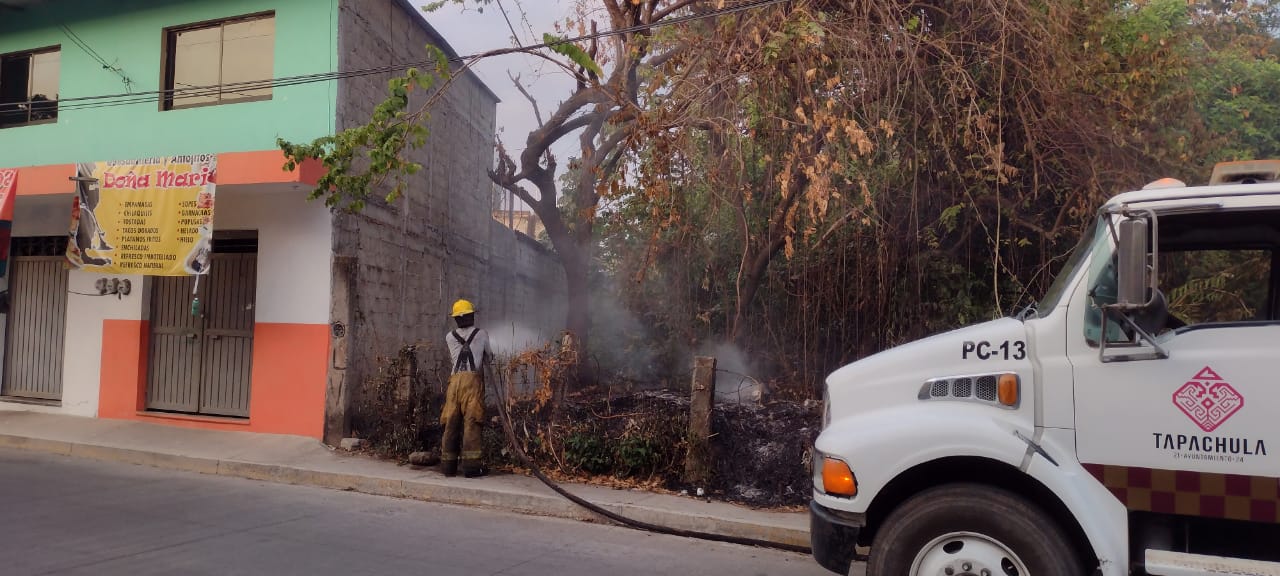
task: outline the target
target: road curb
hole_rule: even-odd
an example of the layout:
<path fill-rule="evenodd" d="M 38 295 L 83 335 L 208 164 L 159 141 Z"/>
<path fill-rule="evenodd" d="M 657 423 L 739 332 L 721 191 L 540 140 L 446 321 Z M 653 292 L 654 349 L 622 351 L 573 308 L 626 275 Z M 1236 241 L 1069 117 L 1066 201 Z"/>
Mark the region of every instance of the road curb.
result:
<path fill-rule="evenodd" d="M 77 443 L 72 443 L 70 456 L 133 464 L 159 468 L 206 474 L 214 474 L 218 468 L 218 460 L 186 456 L 97 445 Z"/>
<path fill-rule="evenodd" d="M 309 469 L 282 465 L 204 458 L 91 444 L 0 434 L 0 447 L 148 466 L 156 468 L 248 479 L 275 483 L 308 486 L 436 503 L 486 508 L 524 514 L 603 523 L 606 519 L 559 496 L 500 490 L 478 486 L 460 486 L 417 480 L 404 480 Z M 613 512 L 645 522 L 685 530 L 694 530 L 728 536 L 743 537 L 786 546 L 809 547 L 808 530 L 647 507 L 634 504 L 605 503 L 600 506 Z"/>
<path fill-rule="evenodd" d="M 4 447 L 32 451 L 51 453 L 67 456 L 71 455 L 73 444 L 68 442 L 56 441 L 8 435 L 0 435 L 0 447 Z"/>

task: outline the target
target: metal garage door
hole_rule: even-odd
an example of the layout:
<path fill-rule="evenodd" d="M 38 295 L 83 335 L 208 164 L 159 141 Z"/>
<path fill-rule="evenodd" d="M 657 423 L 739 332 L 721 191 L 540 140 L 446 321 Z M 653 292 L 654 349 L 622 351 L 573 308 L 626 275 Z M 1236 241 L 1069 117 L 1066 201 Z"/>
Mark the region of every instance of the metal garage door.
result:
<path fill-rule="evenodd" d="M 147 409 L 225 416 L 245 417 L 249 415 L 250 383 L 257 255 L 253 253 L 214 253 L 209 275 L 200 280 L 199 295 L 201 303 L 199 316 L 192 316 L 192 291 L 195 284 L 195 277 L 161 277 L 155 279 L 152 287 L 151 316 L 152 329 L 147 398 Z"/>
<path fill-rule="evenodd" d="M 64 257 L 15 257 L 11 260 L 9 275 L 9 287 L 10 309 L 8 317 L 3 395 L 35 399 L 60 400 L 62 393 L 63 361 L 68 287 L 68 273 L 64 265 Z"/>

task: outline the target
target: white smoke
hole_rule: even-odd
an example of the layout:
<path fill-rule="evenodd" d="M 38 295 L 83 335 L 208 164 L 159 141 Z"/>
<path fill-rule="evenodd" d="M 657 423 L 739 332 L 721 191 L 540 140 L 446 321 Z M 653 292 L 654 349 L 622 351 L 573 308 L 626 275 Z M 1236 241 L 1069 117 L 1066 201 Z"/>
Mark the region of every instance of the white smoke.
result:
<path fill-rule="evenodd" d="M 597 289 L 591 302 L 592 321 L 591 350 L 589 361 L 594 362 L 606 380 L 612 378 L 640 385 L 659 385 L 660 375 L 656 360 L 657 354 L 653 347 L 654 341 L 645 325 L 618 301 L 617 296 L 621 291 L 612 285 L 608 289 Z"/>
<path fill-rule="evenodd" d="M 485 330 L 489 333 L 490 346 L 494 354 L 501 356 L 513 356 L 529 350 L 540 349 L 553 339 L 548 335 L 522 325 L 512 324 L 499 325 L 486 326 Z"/>
<path fill-rule="evenodd" d="M 716 386 L 716 403 L 740 404 L 744 403 L 759 404 L 768 392 L 766 385 L 755 377 L 756 371 L 745 353 L 738 347 L 730 343 L 708 343 L 699 348 L 698 355 L 715 357 L 717 361 Z"/>

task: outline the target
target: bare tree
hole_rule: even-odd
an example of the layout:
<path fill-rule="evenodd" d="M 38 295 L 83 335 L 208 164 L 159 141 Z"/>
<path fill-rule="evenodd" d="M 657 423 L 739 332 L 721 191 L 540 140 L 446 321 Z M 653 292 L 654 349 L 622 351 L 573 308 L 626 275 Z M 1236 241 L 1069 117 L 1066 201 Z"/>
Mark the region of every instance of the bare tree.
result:
<path fill-rule="evenodd" d="M 662 47 L 666 49 L 657 53 L 652 25 L 706 2 L 696 0 L 599 0 L 611 30 L 636 30 L 592 41 L 586 52 L 593 62 L 600 62 L 607 71 L 589 64 L 575 67 L 576 87 L 545 119 L 537 103 L 514 77 L 513 81 L 530 101 L 539 127 L 528 134 L 523 152 L 514 157 L 505 145 L 498 145 L 498 164 L 490 174 L 493 181 L 528 204 L 541 221 L 566 273 L 568 296 L 567 328 L 584 348 L 590 342 L 589 275 L 592 266 L 596 215 L 602 197 L 618 178 L 634 139 L 641 131 L 643 90 L 653 77 L 653 71 L 687 48 L 684 44 Z M 561 191 L 557 177 L 558 159 L 550 152 L 554 144 L 568 137 L 577 137 L 579 153 L 574 171 L 578 178 Z M 593 20 L 588 23 L 593 35 L 600 31 L 599 23 Z M 591 378 L 583 362 L 580 377 Z M 562 211 L 561 204 L 568 205 L 569 213 Z"/>
<path fill-rule="evenodd" d="M 583 23 L 592 33 L 584 48 L 544 34 L 545 47 L 531 48 L 518 46 L 486 52 L 462 66 L 467 68 L 480 58 L 519 52 L 542 58 L 568 70 L 577 80 L 574 90 L 546 118 L 530 98 L 540 126 L 528 134 L 525 148 L 517 157 L 499 143 L 497 166 L 489 172 L 493 182 L 527 204 L 540 219 L 565 271 L 568 294 L 567 327 L 582 351 L 590 342 L 588 277 L 592 264 L 595 214 L 602 194 L 615 182 L 638 125 L 641 93 L 650 69 L 665 62 L 684 47 L 678 46 L 666 53 L 654 54 L 654 26 L 708 2 L 703 0 L 591 0 L 581 14 L 603 14 L 607 28 L 602 31 L 598 21 L 586 17 Z M 360 210 L 369 193 L 395 181 L 387 200 L 394 200 L 402 190 L 403 180 L 421 168 L 405 158 L 404 151 L 424 144 L 427 134 L 423 124 L 437 97 L 428 98 L 422 106 L 409 111 L 409 93 L 417 89 L 444 91 L 457 75 L 449 72 L 449 64 L 437 50 L 439 62 L 434 75 L 413 70 L 392 82 L 391 97 L 377 108 L 368 124 L 304 145 L 280 141 L 291 167 L 308 159 L 322 159 L 329 171 L 318 184 L 313 197 L 324 197 L 328 204 Z M 558 161 L 550 151 L 557 141 L 575 137 L 579 145 L 577 179 L 564 191 L 557 180 Z M 427 11 L 451 3 L 432 2 Z M 572 213 L 562 213 L 561 204 L 571 205 Z M 582 362 L 579 376 L 590 377 Z M 492 0 L 469 0 L 482 5 L 490 4 Z M 455 4 L 466 4 L 468 0 L 450 0 Z M 519 36 L 512 24 L 513 41 Z M 445 85 L 435 84 L 442 77 Z"/>

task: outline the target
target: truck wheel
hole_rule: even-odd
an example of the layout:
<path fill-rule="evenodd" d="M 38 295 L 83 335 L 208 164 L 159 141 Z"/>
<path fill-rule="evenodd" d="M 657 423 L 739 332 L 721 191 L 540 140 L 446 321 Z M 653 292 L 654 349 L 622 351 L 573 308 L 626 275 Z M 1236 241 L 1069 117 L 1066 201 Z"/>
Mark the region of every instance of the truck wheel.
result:
<path fill-rule="evenodd" d="M 866 574 L 871 576 L 1082 576 L 1084 570 L 1067 537 L 1052 518 L 1018 496 L 998 488 L 969 484 L 957 484 L 930 489 L 910 499 L 895 510 L 878 531 L 873 543 Z"/>

